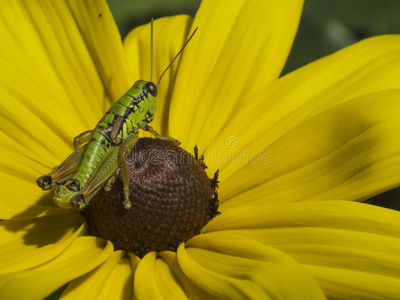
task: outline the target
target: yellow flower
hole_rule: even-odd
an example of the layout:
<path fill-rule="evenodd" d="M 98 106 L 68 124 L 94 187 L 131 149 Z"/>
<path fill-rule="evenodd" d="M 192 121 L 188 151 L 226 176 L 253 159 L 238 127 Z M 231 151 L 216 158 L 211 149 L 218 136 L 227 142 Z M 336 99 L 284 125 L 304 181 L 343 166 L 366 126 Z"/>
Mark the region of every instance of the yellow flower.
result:
<path fill-rule="evenodd" d="M 299 23 L 302 1 L 204 1 L 194 19 L 185 15 L 155 20 L 155 79 L 159 76 L 195 27 L 200 29 L 176 64 L 168 71 L 160 85 L 159 108 L 153 127 L 163 135 L 169 135 L 183 142 L 183 148 L 191 150 L 195 144 L 205 154 L 209 170 L 220 169 L 220 215 L 207 224 L 200 234 L 180 245 L 177 252 L 149 253 L 141 260 L 133 254 L 114 250 L 110 241 L 83 235 L 83 219 L 77 212 L 54 207 L 50 193 L 44 193 L 35 185 L 35 179 L 60 163 L 72 150 L 72 138 L 95 125 L 107 108 L 137 80 L 150 78 L 149 25 L 140 27 L 131 32 L 122 45 L 110 12 L 103 1 L 73 1 L 28 0 L 24 1 L 2 1 L 0 5 L 0 138 L 1 158 L 0 181 L 2 196 L 0 200 L 0 299 L 42 299 L 69 282 L 61 298 L 144 298 L 237 298 L 307 299 L 400 298 L 400 212 L 357 203 L 400 184 L 400 36 L 382 36 L 363 41 L 279 78 Z"/>

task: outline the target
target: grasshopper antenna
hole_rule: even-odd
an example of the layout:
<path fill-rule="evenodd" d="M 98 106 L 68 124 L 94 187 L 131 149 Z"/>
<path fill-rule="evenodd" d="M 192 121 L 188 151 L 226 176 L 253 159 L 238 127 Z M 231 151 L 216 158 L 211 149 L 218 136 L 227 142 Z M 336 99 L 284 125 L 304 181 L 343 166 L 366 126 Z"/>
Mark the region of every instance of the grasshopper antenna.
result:
<path fill-rule="evenodd" d="M 153 57 L 153 18 L 151 18 L 151 37 L 150 41 L 151 55 L 151 73 L 150 82 L 152 82 L 153 78 L 153 62 L 154 64 Z"/>
<path fill-rule="evenodd" d="M 187 40 L 183 46 L 180 50 L 172 60 L 165 70 L 163 72 L 159 78 L 158 82 L 157 83 L 157 87 L 158 87 L 163 76 L 166 72 L 171 66 L 176 59 L 181 53 L 192 38 L 196 32 L 198 28 L 197 26 L 190 36 Z"/>

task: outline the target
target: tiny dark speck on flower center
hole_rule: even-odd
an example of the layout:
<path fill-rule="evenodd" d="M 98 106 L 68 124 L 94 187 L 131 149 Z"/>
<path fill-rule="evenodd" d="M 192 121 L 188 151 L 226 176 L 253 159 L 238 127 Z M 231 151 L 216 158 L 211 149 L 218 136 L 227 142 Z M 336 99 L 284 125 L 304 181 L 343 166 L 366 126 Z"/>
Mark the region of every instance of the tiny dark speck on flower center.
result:
<path fill-rule="evenodd" d="M 218 182 L 216 177 L 210 180 L 204 170 L 204 164 L 186 151 L 168 141 L 160 139 L 140 138 L 127 158 L 127 163 L 129 178 L 130 200 L 132 204 L 132 209 L 125 209 L 123 205 L 124 200 L 122 172 L 115 176 L 115 181 L 108 192 L 103 188 L 96 194 L 82 213 L 85 217 L 92 234 L 110 240 L 114 245 L 115 249 L 119 249 L 134 253 L 140 257 L 151 251 L 176 251 L 179 245 L 200 232 L 203 227 L 214 217 L 218 214 L 218 199 L 216 189 Z"/>

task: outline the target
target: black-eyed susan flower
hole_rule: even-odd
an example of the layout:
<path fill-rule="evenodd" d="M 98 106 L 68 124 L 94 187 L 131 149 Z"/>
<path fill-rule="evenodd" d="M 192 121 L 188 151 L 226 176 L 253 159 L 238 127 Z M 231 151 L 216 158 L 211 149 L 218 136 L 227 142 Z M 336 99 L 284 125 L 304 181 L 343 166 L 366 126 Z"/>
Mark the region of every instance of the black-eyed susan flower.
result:
<path fill-rule="evenodd" d="M 0 251 L 0 299 L 41 299 L 66 286 L 60 298 L 195 298 L 345 299 L 400 299 L 400 213 L 359 202 L 400 184 L 400 36 L 384 36 L 368 39 L 315 62 L 281 78 L 279 76 L 295 35 L 303 1 L 203 1 L 196 17 L 178 16 L 156 20 L 154 25 L 155 79 L 160 75 L 195 27 L 200 29 L 182 55 L 166 74 L 160 86 L 157 116 L 152 125 L 160 134 L 181 140 L 183 149 L 191 150 L 196 144 L 210 171 L 220 170 L 219 207 L 221 214 L 212 219 L 199 233 L 178 245 L 177 251 L 150 252 L 140 258 L 128 250 L 114 250 L 113 243 L 102 238 L 86 235 L 84 218 L 77 211 L 58 208 L 52 203 L 52 194 L 41 191 L 35 184 L 36 178 L 48 172 L 72 152 L 72 138 L 95 125 L 107 108 L 137 80 L 150 78 L 149 26 L 140 27 L 132 31 L 122 44 L 109 10 L 103 1 L 1 1 L 0 18 L 0 136 L 1 146 Z"/>

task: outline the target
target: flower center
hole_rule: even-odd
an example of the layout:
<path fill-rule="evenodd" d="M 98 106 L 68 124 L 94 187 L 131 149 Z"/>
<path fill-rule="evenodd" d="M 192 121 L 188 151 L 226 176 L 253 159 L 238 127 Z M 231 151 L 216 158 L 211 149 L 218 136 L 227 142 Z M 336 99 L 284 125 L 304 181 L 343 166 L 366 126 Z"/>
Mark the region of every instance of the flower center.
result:
<path fill-rule="evenodd" d="M 208 221 L 218 214 L 218 200 L 216 191 L 217 181 L 216 177 L 210 180 L 205 173 L 203 163 L 181 148 L 161 139 L 141 138 L 136 144 L 127 158 L 127 165 L 129 176 L 129 197 L 132 204 L 132 209 L 125 209 L 123 204 L 124 200 L 122 172 L 115 176 L 115 181 L 110 188 L 101 189 L 92 199 L 86 209 L 82 212 L 93 235 L 101 237 L 111 241 L 116 248 L 132 252 L 141 257 L 151 251 L 176 251 L 179 245 L 201 231 Z"/>

